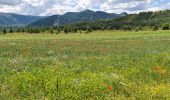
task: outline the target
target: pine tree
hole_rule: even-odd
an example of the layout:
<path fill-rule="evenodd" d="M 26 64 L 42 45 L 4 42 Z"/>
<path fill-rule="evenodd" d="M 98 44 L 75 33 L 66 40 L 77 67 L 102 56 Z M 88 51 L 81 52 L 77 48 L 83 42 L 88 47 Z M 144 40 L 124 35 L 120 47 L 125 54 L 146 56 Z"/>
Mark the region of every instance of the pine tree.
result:
<path fill-rule="evenodd" d="M 20 33 L 21 32 L 20 28 L 17 28 L 17 32 Z"/>
<path fill-rule="evenodd" d="M 13 30 L 11 26 L 9 32 L 9 33 L 13 33 Z"/>
<path fill-rule="evenodd" d="M 75 33 L 77 33 L 77 29 L 75 27 L 73 31 Z"/>
<path fill-rule="evenodd" d="M 5 36 L 7 32 L 5 28 L 3 28 L 3 33 Z"/>
<path fill-rule="evenodd" d="M 64 33 L 67 34 L 68 32 L 67 28 L 64 28 Z"/>
<path fill-rule="evenodd" d="M 42 27 L 42 31 L 44 34 L 45 30 L 44 27 Z"/>
<path fill-rule="evenodd" d="M 24 28 L 23 28 L 21 28 L 21 32 L 23 32 L 24 34 L 25 30 Z"/>
<path fill-rule="evenodd" d="M 53 28 L 51 28 L 50 31 L 51 34 L 54 34 Z"/>
<path fill-rule="evenodd" d="M 89 26 L 86 31 L 86 34 L 90 34 L 88 33 L 92 32 L 92 30 Z"/>
<path fill-rule="evenodd" d="M 30 27 L 27 27 L 27 28 L 26 32 L 30 33 Z"/>
<path fill-rule="evenodd" d="M 30 34 L 34 33 L 34 32 L 33 28 L 28 28 L 28 33 L 32 33 Z"/>
<path fill-rule="evenodd" d="M 61 30 L 59 29 L 61 28 L 57 28 L 57 30 L 56 34 L 59 34 Z"/>

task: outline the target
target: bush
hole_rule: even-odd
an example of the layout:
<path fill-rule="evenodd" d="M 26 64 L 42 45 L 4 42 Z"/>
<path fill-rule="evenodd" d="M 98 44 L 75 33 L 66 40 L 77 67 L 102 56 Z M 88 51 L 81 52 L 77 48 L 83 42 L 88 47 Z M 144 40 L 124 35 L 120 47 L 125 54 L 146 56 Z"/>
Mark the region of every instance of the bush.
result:
<path fill-rule="evenodd" d="M 153 31 L 155 31 L 159 29 L 158 26 L 154 26 L 153 29 Z"/>
<path fill-rule="evenodd" d="M 68 32 L 68 31 L 65 27 L 64 32 L 66 35 Z"/>
<path fill-rule="evenodd" d="M 163 31 L 164 30 L 168 30 L 170 28 L 168 23 L 164 24 L 162 26 Z"/>

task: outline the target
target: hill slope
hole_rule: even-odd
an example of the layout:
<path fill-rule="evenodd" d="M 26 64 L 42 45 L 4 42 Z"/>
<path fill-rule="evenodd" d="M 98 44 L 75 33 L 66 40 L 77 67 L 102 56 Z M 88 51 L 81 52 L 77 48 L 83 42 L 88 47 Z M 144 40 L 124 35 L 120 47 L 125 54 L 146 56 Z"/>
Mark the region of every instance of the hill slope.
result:
<path fill-rule="evenodd" d="M 14 26 L 18 26 L 23 25 L 24 26 L 29 24 L 42 18 L 44 17 L 36 16 L 31 16 L 25 15 L 21 15 L 10 13 L 0 13 L 0 26 L 8 26 L 9 25 Z"/>
<path fill-rule="evenodd" d="M 50 26 L 61 25 L 73 23 L 82 22 L 91 21 L 95 21 L 99 19 L 105 19 L 114 18 L 118 18 L 124 16 L 128 15 L 126 14 L 128 13 L 117 14 L 113 14 L 104 12 L 98 11 L 97 12 L 89 10 L 84 10 L 86 11 L 78 12 L 69 12 L 63 15 L 55 15 L 41 19 L 37 21 L 30 24 L 30 26 Z"/>
<path fill-rule="evenodd" d="M 149 28 L 157 26 L 157 27 L 161 27 L 162 24 L 166 23 L 170 23 L 170 10 L 163 10 L 165 11 L 149 12 L 142 12 L 138 14 L 131 14 L 124 17 L 113 19 L 108 19 L 100 20 L 93 22 L 78 23 L 67 25 L 69 27 L 75 27 L 75 26 L 80 29 L 81 28 L 91 27 L 93 29 L 127 29 L 144 28 Z"/>

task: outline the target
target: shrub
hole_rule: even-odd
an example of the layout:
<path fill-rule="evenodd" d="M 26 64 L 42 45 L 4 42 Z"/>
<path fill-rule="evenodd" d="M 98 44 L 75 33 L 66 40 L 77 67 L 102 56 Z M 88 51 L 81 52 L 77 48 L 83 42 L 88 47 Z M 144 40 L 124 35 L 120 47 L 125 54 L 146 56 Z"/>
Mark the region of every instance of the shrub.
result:
<path fill-rule="evenodd" d="M 168 30 L 170 28 L 168 23 L 166 23 L 162 25 L 162 29 L 164 30 Z"/>
<path fill-rule="evenodd" d="M 154 26 L 153 29 L 153 31 L 155 31 L 159 29 L 158 26 Z"/>
<path fill-rule="evenodd" d="M 67 34 L 68 32 L 68 31 L 65 27 L 64 29 L 64 33 Z"/>

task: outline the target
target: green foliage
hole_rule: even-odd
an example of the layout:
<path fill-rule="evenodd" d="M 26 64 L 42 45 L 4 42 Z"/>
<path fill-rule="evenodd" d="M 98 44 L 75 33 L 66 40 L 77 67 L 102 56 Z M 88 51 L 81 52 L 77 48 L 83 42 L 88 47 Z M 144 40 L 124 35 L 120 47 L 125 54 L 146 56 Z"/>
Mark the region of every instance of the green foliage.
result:
<path fill-rule="evenodd" d="M 163 30 L 168 30 L 170 27 L 170 25 L 167 23 L 166 23 L 161 26 Z"/>
<path fill-rule="evenodd" d="M 23 29 L 22 27 L 21 29 L 24 34 L 25 30 L 24 27 Z"/>
<path fill-rule="evenodd" d="M 43 26 L 41 29 L 44 34 L 45 30 Z"/>
<path fill-rule="evenodd" d="M 7 32 L 5 28 L 3 28 L 3 33 L 5 36 Z"/>
<path fill-rule="evenodd" d="M 9 33 L 13 33 L 13 30 L 11 26 L 9 32 Z"/>
<path fill-rule="evenodd" d="M 21 31 L 20 27 L 19 29 L 18 27 L 16 32 L 20 33 Z"/>
<path fill-rule="evenodd" d="M 51 34 L 54 34 L 53 28 L 51 28 L 50 31 Z"/>
<path fill-rule="evenodd" d="M 66 35 L 69 31 L 65 26 L 64 31 L 64 32 Z"/>
<path fill-rule="evenodd" d="M 159 30 L 159 27 L 158 26 L 154 26 L 153 29 L 153 31 Z"/>
<path fill-rule="evenodd" d="M 90 27 L 89 27 L 88 27 L 85 33 L 88 34 L 93 31 L 92 30 Z"/>
<path fill-rule="evenodd" d="M 57 34 L 59 34 L 61 32 L 60 28 L 57 28 L 56 33 Z"/>
<path fill-rule="evenodd" d="M 77 29 L 75 27 L 73 30 L 74 33 L 77 33 Z"/>

